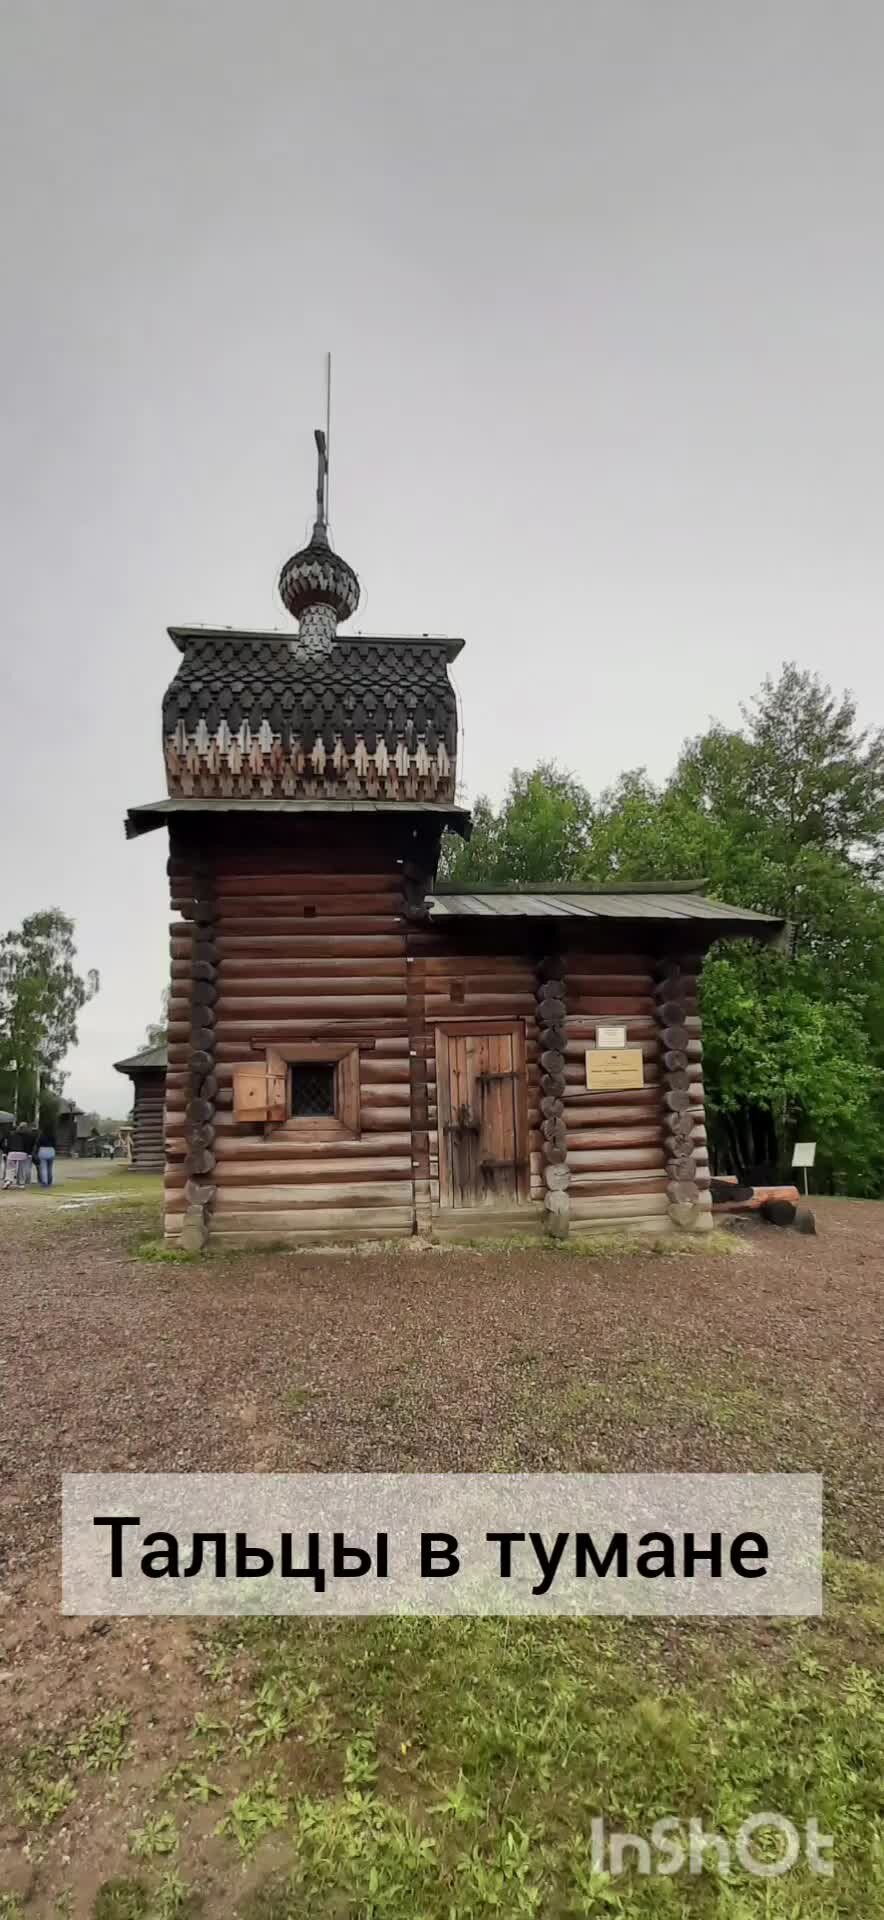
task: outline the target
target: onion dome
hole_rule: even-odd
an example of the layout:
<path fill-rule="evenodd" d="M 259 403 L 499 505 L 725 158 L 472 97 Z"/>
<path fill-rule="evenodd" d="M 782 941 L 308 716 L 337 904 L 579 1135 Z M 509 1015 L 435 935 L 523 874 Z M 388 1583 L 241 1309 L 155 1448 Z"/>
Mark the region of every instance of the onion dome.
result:
<path fill-rule="evenodd" d="M 279 593 L 288 611 L 300 622 L 309 609 L 321 606 L 331 608 L 338 622 L 345 620 L 353 614 L 359 604 L 359 583 L 356 573 L 349 564 L 333 551 L 329 543 L 326 524 L 327 458 L 325 435 L 317 429 L 315 436 L 318 455 L 318 476 L 316 518 L 309 543 L 286 561 L 279 577 Z"/>
<path fill-rule="evenodd" d="M 359 600 L 359 582 L 354 570 L 330 547 L 324 526 L 317 521 L 308 544 L 285 562 L 279 578 L 279 593 L 288 611 L 298 620 L 309 607 L 322 604 L 331 606 L 340 622 L 355 613 Z"/>

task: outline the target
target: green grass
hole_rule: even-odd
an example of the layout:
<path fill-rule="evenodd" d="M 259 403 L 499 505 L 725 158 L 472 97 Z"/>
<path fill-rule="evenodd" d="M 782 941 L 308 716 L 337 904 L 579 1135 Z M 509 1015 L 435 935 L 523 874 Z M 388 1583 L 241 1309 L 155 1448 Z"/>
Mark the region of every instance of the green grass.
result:
<path fill-rule="evenodd" d="M 130 1753 L 128 1734 L 130 1715 L 127 1708 L 104 1710 L 92 1720 L 74 1729 L 66 1738 L 61 1735 L 44 1736 L 13 1755 L 4 1784 L 19 1820 L 30 1836 L 45 1833 L 74 1801 L 83 1774 L 117 1775 Z"/>
<path fill-rule="evenodd" d="M 567 1240 L 554 1239 L 544 1234 L 515 1234 L 500 1238 L 483 1235 L 447 1241 L 431 1249 L 456 1255 L 465 1249 L 482 1253 L 521 1252 L 538 1253 L 557 1259 L 579 1258 L 652 1257 L 664 1259 L 691 1258 L 701 1256 L 728 1257 L 746 1255 L 750 1250 L 736 1235 L 723 1229 L 714 1229 L 702 1235 L 671 1233 L 652 1234 L 637 1232 L 605 1230 L 601 1226 L 597 1232 L 574 1230 Z M 398 1242 L 400 1248 L 408 1243 Z"/>
<path fill-rule="evenodd" d="M 228 1759 L 253 1721 L 258 1698 L 276 1717 L 252 1784 L 234 1793 L 217 1826 L 244 1859 L 257 1855 L 267 1834 L 287 1834 L 292 1861 L 234 1911 L 257 1920 L 479 1920 L 486 1915 L 659 1917 L 675 1920 L 861 1920 L 884 1905 L 880 1780 L 884 1775 L 884 1670 L 870 1633 L 863 1661 L 847 1655 L 841 1640 L 840 1609 L 852 1609 L 855 1582 L 878 1609 L 884 1604 L 884 1576 L 843 1565 L 833 1620 L 809 1623 L 681 1625 L 674 1667 L 667 1623 L 458 1620 L 232 1623 L 220 1633 L 251 1664 L 254 1692 L 228 1730 Z M 705 1829 L 732 1836 L 743 1819 L 763 1809 L 782 1813 L 800 1827 L 811 1816 L 836 1837 L 837 1878 L 820 1879 L 803 1864 L 780 1881 L 756 1880 L 736 1864 L 728 1882 L 709 1866 L 701 1875 L 598 1877 L 590 1859 L 590 1820 L 603 1813 L 610 1828 L 646 1834 L 658 1817 L 701 1818 Z"/>
<path fill-rule="evenodd" d="M 142 1236 L 138 1235 L 133 1238 L 130 1247 L 131 1257 L 147 1263 L 171 1264 L 180 1265 L 193 1264 L 206 1258 L 206 1253 L 193 1251 L 169 1244 L 155 1235 Z"/>
<path fill-rule="evenodd" d="M 820 1621 L 686 1622 L 619 1620 L 377 1619 L 314 1622 L 257 1618 L 202 1627 L 193 1644 L 202 1705 L 169 1773 L 143 1799 L 129 1845 L 136 1872 L 106 1879 L 93 1905 L 95 1920 L 184 1920 L 225 1886 L 232 1920 L 518 1920 L 617 1920 L 869 1920 L 884 1908 L 884 1571 L 831 1556 L 826 1567 L 827 1616 Z M 599 1876 L 590 1857 L 590 1821 L 601 1814 L 610 1830 L 648 1834 L 655 1820 L 671 1816 L 732 1838 L 743 1819 L 765 1809 L 787 1816 L 800 1830 L 810 1817 L 835 1839 L 836 1877 L 819 1878 L 803 1862 L 781 1880 L 756 1880 L 736 1863 L 727 1879 L 709 1862 L 700 1874 Z M 61 1821 L 92 1773 L 119 1784 L 127 1807 L 134 1805 L 131 1769 L 139 1762 L 127 1714 L 109 1707 L 76 1731 L 28 1750 L 14 1776 L 27 1795 L 16 1807 L 39 1838 Z M 193 1831 L 194 1819 L 214 1850 L 211 1887 Z M 0 1920 L 19 1920 L 19 1908 L 6 1902 Z"/>
<path fill-rule="evenodd" d="M 117 1877 L 105 1882 L 98 1892 L 92 1910 L 93 1920 L 188 1920 L 199 1912 L 201 1901 L 174 1870 L 165 1874 L 153 1890 L 141 1878 Z"/>
<path fill-rule="evenodd" d="M 129 1850 L 133 1857 L 149 1860 L 169 1855 L 176 1851 L 178 1844 L 178 1834 L 174 1818 L 169 1812 L 156 1815 L 147 1815 L 141 1828 L 129 1834 Z"/>

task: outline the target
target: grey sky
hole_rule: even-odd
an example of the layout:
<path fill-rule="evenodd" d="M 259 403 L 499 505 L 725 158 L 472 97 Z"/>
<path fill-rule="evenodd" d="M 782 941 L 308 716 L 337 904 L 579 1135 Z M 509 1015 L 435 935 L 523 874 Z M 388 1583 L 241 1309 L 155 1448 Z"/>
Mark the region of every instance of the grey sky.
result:
<path fill-rule="evenodd" d="M 291 0 L 4 0 L 0 92 L 3 196 L 2 427 L 4 814 L 1 923 L 56 902 L 76 917 L 82 963 L 101 968 L 103 992 L 86 1014 L 68 1085 L 82 1104 L 123 1112 L 128 1089 L 109 1063 L 134 1049 L 158 1008 L 167 944 L 164 835 L 124 844 L 124 807 L 162 794 L 159 703 L 176 664 L 167 623 L 287 625 L 274 591 L 279 564 L 309 527 L 324 348 L 334 352 L 331 532 L 362 579 L 361 630 L 460 632 L 466 786 L 499 793 L 510 765 L 552 756 L 598 788 L 635 763 L 660 776 L 710 714 L 735 722 L 740 700 L 788 655 L 855 689 L 866 719 L 881 721 L 884 432 L 882 213 L 884 15 L 876 1 L 584 0 L 359 0 L 310 6 Z"/>

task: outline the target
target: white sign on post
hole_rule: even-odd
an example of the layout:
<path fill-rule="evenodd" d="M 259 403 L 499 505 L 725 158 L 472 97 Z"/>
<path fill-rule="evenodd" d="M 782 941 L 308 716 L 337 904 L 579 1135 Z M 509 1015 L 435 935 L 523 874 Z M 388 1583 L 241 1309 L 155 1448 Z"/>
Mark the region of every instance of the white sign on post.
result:
<path fill-rule="evenodd" d="M 815 1162 L 816 1142 L 796 1142 L 793 1148 L 792 1168 L 804 1168 L 804 1190 L 806 1197 L 808 1193 L 808 1168 L 814 1166 Z"/>

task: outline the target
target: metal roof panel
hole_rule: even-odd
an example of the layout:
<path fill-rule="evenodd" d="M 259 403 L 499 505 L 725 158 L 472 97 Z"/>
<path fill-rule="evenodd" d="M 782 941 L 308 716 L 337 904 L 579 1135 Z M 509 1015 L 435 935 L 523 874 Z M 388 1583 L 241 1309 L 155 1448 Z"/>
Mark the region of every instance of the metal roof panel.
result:
<path fill-rule="evenodd" d="M 654 922 L 703 922 L 721 925 L 741 924 L 778 930 L 784 924 L 779 917 L 709 899 L 693 891 L 667 893 L 661 890 L 629 892 L 620 887 L 609 891 L 603 889 L 542 892 L 493 890 L 458 893 L 440 892 L 427 896 L 432 920 L 485 918 L 516 919 L 630 920 Z"/>

